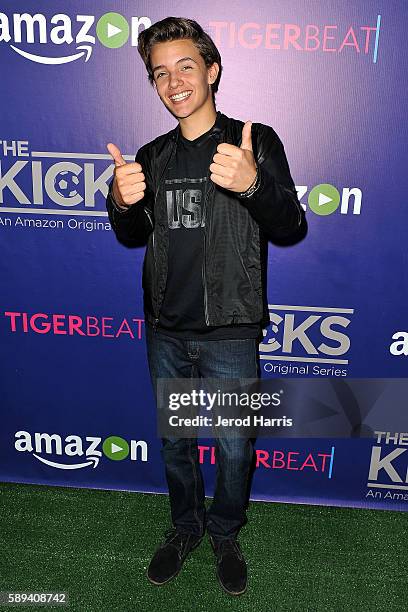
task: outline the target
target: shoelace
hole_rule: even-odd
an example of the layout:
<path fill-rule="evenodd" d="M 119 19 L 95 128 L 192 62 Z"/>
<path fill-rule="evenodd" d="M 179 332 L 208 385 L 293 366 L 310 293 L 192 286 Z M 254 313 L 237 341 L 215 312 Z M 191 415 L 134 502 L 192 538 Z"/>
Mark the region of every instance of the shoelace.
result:
<path fill-rule="evenodd" d="M 241 560 L 242 554 L 239 543 L 234 539 L 224 539 L 226 540 L 221 540 L 216 544 L 217 555 L 220 559 L 226 554 L 231 553 L 236 554 Z"/>
<path fill-rule="evenodd" d="M 178 552 L 181 557 L 183 549 L 190 535 L 178 532 L 176 528 L 171 528 L 165 531 L 165 541 L 162 546 L 162 547 L 170 545 L 174 547 Z"/>

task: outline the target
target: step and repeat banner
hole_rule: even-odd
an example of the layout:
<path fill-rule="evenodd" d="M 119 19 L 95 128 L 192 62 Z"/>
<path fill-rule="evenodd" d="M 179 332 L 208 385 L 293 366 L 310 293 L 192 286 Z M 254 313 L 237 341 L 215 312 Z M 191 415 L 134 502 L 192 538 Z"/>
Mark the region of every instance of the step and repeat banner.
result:
<path fill-rule="evenodd" d="M 215 4 L 211 2 L 67 1 L 58 3 L 15 0 L 0 3 L 0 114 L 1 366 L 0 481 L 156 492 L 166 492 L 153 397 L 147 370 L 141 276 L 144 249 L 127 249 L 118 243 L 108 221 L 104 200 L 114 167 L 105 145 L 113 141 L 130 161 L 141 145 L 177 126 L 148 82 L 146 70 L 136 50 L 139 32 L 168 15 L 195 18 L 212 37 L 221 54 L 223 72 L 216 100 L 217 109 L 229 116 L 271 125 L 282 139 L 295 184 L 308 221 L 308 236 L 293 246 L 269 245 L 268 292 L 270 322 L 259 348 L 262 378 L 317 378 L 346 386 L 349 379 L 405 378 L 408 373 L 408 261 L 406 244 L 408 175 L 407 168 L 407 47 L 405 40 L 408 6 L 403 0 L 364 2 L 285 0 Z M 343 410 L 350 433 L 340 438 L 261 438 L 256 442 L 257 460 L 252 489 L 252 499 L 407 510 L 408 425 L 397 425 L 382 410 L 381 429 L 364 429 L 364 415 L 345 392 Z M 215 476 L 214 440 L 199 440 L 200 458 L 210 494 Z"/>

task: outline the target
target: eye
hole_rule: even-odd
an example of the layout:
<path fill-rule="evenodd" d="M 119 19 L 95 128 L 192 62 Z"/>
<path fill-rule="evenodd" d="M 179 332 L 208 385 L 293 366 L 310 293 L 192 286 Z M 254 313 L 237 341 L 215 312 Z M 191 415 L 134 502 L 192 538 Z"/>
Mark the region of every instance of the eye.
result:
<path fill-rule="evenodd" d="M 189 65 L 186 65 L 182 67 L 181 70 L 190 69 L 194 68 L 193 67 Z M 156 75 L 156 80 L 160 78 L 163 74 L 167 74 L 165 72 L 161 72 Z"/>

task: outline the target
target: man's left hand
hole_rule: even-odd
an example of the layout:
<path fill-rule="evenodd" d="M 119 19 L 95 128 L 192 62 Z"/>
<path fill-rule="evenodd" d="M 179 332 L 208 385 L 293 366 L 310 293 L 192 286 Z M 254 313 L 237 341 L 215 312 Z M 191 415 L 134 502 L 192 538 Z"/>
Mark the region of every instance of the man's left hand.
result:
<path fill-rule="evenodd" d="M 220 143 L 217 147 L 217 151 L 214 156 L 209 168 L 211 172 L 210 179 L 217 185 L 238 193 L 245 192 L 252 184 L 256 176 L 256 164 L 252 149 L 251 132 L 252 121 L 246 121 L 242 130 L 242 141 L 240 147 L 226 143 Z"/>

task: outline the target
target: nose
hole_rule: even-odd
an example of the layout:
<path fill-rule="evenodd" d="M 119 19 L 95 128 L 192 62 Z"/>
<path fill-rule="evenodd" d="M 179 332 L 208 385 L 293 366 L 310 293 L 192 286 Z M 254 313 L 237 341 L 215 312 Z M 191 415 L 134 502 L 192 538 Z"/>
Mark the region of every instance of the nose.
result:
<path fill-rule="evenodd" d="M 169 82 L 169 88 L 172 89 L 174 88 L 175 90 L 178 86 L 180 81 L 178 74 L 177 76 L 177 72 L 172 72 L 170 73 Z"/>

